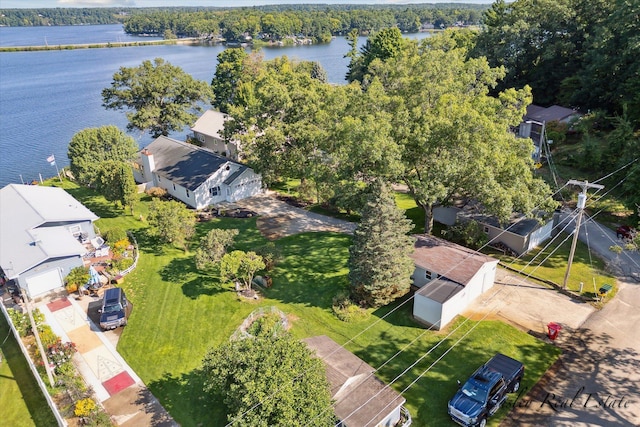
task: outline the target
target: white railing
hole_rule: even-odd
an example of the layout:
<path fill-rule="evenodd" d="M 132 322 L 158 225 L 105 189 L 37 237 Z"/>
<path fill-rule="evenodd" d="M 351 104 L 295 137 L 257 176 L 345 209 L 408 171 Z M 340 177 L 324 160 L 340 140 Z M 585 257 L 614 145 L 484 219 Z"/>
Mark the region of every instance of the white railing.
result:
<path fill-rule="evenodd" d="M 136 268 L 139 256 L 139 253 L 137 241 L 134 236 L 131 232 L 127 232 L 128 236 L 132 239 L 134 250 L 133 248 L 134 256 L 134 260 L 132 265 L 118 274 L 123 277 L 124 277 Z"/>
<path fill-rule="evenodd" d="M 2 311 L 21 350 L 30 368 L 32 373 L 38 384 L 44 396 L 60 427 L 65 427 L 69 425 L 62 416 L 52 398 L 49 394 L 46 386 L 39 374 L 27 350 L 22 341 L 18 332 L 13 324 L 5 306 L 1 301 L 0 306 Z"/>

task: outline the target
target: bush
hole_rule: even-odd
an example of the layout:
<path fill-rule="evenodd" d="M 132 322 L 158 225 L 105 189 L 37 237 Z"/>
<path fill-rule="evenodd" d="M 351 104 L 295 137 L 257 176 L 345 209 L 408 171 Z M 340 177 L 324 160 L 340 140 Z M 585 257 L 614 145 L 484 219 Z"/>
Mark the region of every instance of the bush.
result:
<path fill-rule="evenodd" d="M 86 398 L 78 401 L 75 406 L 74 412 L 75 416 L 80 417 L 87 417 L 91 415 L 97 408 L 96 403 L 90 398 Z"/>
<path fill-rule="evenodd" d="M 128 242 L 128 237 L 126 231 L 120 228 L 115 228 L 109 230 L 104 233 L 104 237 L 106 241 L 110 243 L 110 245 L 114 245 L 115 243 L 120 241 L 123 240 L 127 240 Z"/>
<path fill-rule="evenodd" d="M 145 191 L 145 193 L 153 198 L 162 198 L 166 197 L 168 191 L 160 187 L 151 187 L 151 188 Z"/>
<path fill-rule="evenodd" d="M 489 240 L 487 234 L 485 233 L 481 224 L 474 220 L 471 220 L 466 222 L 458 222 L 454 225 L 448 228 L 444 233 L 445 237 L 449 240 L 472 249 L 478 249 L 488 243 Z"/>
<path fill-rule="evenodd" d="M 350 298 L 348 292 L 342 291 L 333 298 L 332 309 L 337 318 L 345 322 L 349 322 L 363 320 L 367 318 L 369 314 L 366 310 L 353 303 Z"/>
<path fill-rule="evenodd" d="M 266 313 L 255 320 L 247 329 L 247 333 L 255 337 L 268 336 L 275 336 L 283 332 L 283 321 L 279 314 L 275 313 Z"/>
<path fill-rule="evenodd" d="M 57 369 L 70 362 L 72 357 L 76 350 L 75 344 L 71 342 L 62 343 L 59 338 L 54 344 L 48 346 L 47 351 L 47 355 L 49 362 L 53 364 L 57 373 Z"/>
<path fill-rule="evenodd" d="M 17 330 L 20 336 L 23 337 L 27 335 L 31 332 L 31 326 L 30 321 L 27 314 L 12 308 L 10 308 L 6 311 L 8 311 L 11 321 Z"/>
<path fill-rule="evenodd" d="M 109 270 L 110 272 L 117 273 L 121 272 L 127 269 L 133 265 L 134 260 L 131 258 L 121 258 L 121 259 L 114 261 L 112 261 L 111 267 Z"/>
<path fill-rule="evenodd" d="M 269 242 L 264 245 L 257 248 L 255 252 L 262 257 L 265 264 L 265 269 L 268 271 L 272 270 L 282 259 L 282 253 L 279 247 L 278 248 L 274 242 Z"/>
<path fill-rule="evenodd" d="M 82 286 L 89 282 L 90 276 L 88 270 L 83 267 L 74 267 L 66 277 L 65 280 L 66 283 L 65 286 L 68 292 L 73 292 L 78 289 L 78 287 Z"/>

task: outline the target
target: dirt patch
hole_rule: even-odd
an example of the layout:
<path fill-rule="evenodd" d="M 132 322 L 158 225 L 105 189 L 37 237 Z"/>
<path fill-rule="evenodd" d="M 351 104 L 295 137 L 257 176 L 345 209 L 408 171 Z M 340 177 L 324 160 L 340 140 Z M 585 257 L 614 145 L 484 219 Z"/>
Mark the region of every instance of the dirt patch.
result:
<path fill-rule="evenodd" d="M 279 215 L 277 216 L 262 216 L 257 219 L 256 225 L 258 229 L 264 237 L 272 241 L 277 240 L 288 235 L 287 230 L 291 222 L 296 219 L 290 215 Z"/>

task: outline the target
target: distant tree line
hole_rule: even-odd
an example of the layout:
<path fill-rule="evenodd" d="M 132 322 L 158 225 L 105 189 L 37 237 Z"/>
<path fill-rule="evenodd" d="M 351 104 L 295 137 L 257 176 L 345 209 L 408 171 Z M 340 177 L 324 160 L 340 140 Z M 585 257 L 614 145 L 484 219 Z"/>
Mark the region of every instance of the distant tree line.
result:
<path fill-rule="evenodd" d="M 279 5 L 244 8 L 185 7 L 165 8 L 66 8 L 44 9 L 0 9 L 0 26 L 80 25 L 125 23 L 125 32 L 131 34 L 164 34 L 169 31 L 179 37 L 211 37 L 220 36 L 229 41 L 244 41 L 246 36 L 256 37 L 262 36 L 271 40 L 281 40 L 288 36 L 303 36 L 318 41 L 328 41 L 332 35 L 345 34 L 357 28 L 363 35 L 396 25 L 402 32 L 417 32 L 425 25 L 440 29 L 457 25 L 476 25 L 480 23 L 482 12 L 487 9 L 487 5 L 460 4 L 421 4 L 408 6 L 340 5 Z"/>

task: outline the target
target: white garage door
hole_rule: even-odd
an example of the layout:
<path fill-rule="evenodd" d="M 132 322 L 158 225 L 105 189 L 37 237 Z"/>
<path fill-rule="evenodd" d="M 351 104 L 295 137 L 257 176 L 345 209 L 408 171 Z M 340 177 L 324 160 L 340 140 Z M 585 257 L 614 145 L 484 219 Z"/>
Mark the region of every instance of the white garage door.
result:
<path fill-rule="evenodd" d="M 63 286 L 62 279 L 58 270 L 56 268 L 45 273 L 35 276 L 31 277 L 26 280 L 27 284 L 28 292 L 32 298 L 36 296 L 47 292 L 58 287 Z"/>

